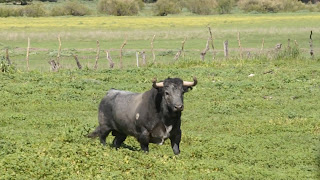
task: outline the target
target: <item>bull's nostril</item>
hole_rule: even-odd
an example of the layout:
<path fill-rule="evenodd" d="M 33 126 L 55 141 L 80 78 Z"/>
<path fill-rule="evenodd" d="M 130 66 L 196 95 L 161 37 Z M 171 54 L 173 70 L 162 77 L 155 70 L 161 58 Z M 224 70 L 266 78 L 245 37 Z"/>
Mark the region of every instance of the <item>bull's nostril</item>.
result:
<path fill-rule="evenodd" d="M 182 110 L 183 109 L 183 105 L 175 105 L 175 108 L 178 110 Z"/>

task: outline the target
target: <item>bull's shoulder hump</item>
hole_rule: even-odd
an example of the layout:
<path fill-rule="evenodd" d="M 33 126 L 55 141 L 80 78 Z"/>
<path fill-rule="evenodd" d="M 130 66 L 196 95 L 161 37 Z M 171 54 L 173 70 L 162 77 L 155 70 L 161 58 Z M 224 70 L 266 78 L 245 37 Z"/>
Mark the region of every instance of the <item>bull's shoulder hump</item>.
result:
<path fill-rule="evenodd" d="M 123 95 L 129 95 L 138 94 L 136 93 L 135 93 L 127 91 L 120 90 L 114 89 L 112 89 L 107 92 L 107 96 L 108 96 L 112 97 L 110 96 Z"/>

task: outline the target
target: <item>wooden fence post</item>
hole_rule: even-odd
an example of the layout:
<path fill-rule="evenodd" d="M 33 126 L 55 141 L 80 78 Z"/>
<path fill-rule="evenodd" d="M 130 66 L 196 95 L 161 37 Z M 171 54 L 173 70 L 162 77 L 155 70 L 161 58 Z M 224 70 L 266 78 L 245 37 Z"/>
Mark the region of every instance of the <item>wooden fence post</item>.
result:
<path fill-rule="evenodd" d="M 174 60 L 178 60 L 182 53 L 184 53 L 184 45 L 186 41 L 187 37 L 186 36 L 183 42 L 182 40 L 182 46 L 180 50 L 178 51 L 174 58 Z"/>
<path fill-rule="evenodd" d="M 98 40 L 97 41 L 97 51 L 95 64 L 94 69 L 97 69 L 98 64 L 97 66 L 98 63 L 98 60 L 100 56 L 100 44 Z"/>
<path fill-rule="evenodd" d="M 122 51 L 124 47 L 127 43 L 127 36 L 126 38 L 120 49 L 120 69 L 124 68 L 123 67 L 122 56 Z"/>
<path fill-rule="evenodd" d="M 309 40 L 310 48 L 310 54 L 312 58 L 314 58 L 313 45 L 312 36 L 312 32 L 311 30 L 310 37 L 310 42 Z"/>
<path fill-rule="evenodd" d="M 6 50 L 6 59 L 9 65 L 11 65 L 12 64 L 10 59 L 9 56 L 9 51 L 7 47 Z"/>
<path fill-rule="evenodd" d="M 240 56 L 241 60 L 243 56 L 242 55 L 242 49 L 240 37 L 240 32 L 238 32 L 238 43 L 240 54 Z"/>
<path fill-rule="evenodd" d="M 154 35 L 151 42 L 151 49 L 153 57 L 153 62 L 154 64 L 156 59 L 154 49 L 154 43 L 153 45 L 154 41 L 156 35 Z"/>
<path fill-rule="evenodd" d="M 138 69 L 139 67 L 139 52 L 137 50 L 136 55 L 136 62 Z"/>
<path fill-rule="evenodd" d="M 48 62 L 51 66 L 51 71 L 55 71 L 53 72 L 57 71 L 57 67 L 58 69 L 56 62 L 53 60 L 52 60 Z"/>
<path fill-rule="evenodd" d="M 57 67 L 60 68 L 60 62 L 61 48 L 61 42 L 60 35 L 59 33 L 58 38 L 59 44 L 57 58 Z"/>
<path fill-rule="evenodd" d="M 213 35 L 212 34 L 211 29 L 212 28 L 208 27 L 211 40 L 211 44 L 213 56 L 213 61 L 215 58 L 214 48 L 213 39 Z"/>
<path fill-rule="evenodd" d="M 227 59 L 228 57 L 228 40 L 224 41 L 224 45 L 223 43 L 224 47 L 224 55 Z"/>
<path fill-rule="evenodd" d="M 145 51 L 142 51 L 141 53 L 142 61 L 142 65 L 146 65 L 147 64 L 146 55 Z"/>
<path fill-rule="evenodd" d="M 29 57 L 30 43 L 30 39 L 28 36 L 28 41 L 27 52 L 26 57 L 27 65 L 27 69 L 29 72 Z"/>
<path fill-rule="evenodd" d="M 200 53 L 200 57 L 202 60 L 203 62 L 204 60 L 204 58 L 206 54 L 209 49 L 209 42 L 211 38 L 209 37 L 206 44 L 206 48 Z"/>
<path fill-rule="evenodd" d="M 78 56 L 77 55 L 73 55 L 79 69 L 82 69 L 82 67 L 78 59 Z"/>
<path fill-rule="evenodd" d="M 109 67 L 112 69 L 114 66 L 114 62 L 113 62 L 109 52 L 110 51 L 106 50 L 107 59 L 109 63 Z"/>
<path fill-rule="evenodd" d="M 264 48 L 264 37 L 262 40 L 261 51 L 260 49 L 260 54 L 263 52 Z"/>

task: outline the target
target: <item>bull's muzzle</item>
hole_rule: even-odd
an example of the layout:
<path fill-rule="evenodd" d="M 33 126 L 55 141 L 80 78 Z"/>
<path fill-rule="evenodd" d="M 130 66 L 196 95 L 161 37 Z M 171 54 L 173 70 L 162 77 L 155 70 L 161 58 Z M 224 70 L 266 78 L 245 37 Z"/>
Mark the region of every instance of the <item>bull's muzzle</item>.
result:
<path fill-rule="evenodd" d="M 184 107 L 183 105 L 175 105 L 174 107 L 174 111 L 183 111 Z"/>

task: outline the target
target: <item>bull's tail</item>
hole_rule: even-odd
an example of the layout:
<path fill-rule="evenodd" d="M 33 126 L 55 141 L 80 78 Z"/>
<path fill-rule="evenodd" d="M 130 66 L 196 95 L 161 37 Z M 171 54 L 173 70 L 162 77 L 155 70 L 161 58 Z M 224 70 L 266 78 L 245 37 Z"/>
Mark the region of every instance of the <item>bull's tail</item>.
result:
<path fill-rule="evenodd" d="M 92 138 L 93 139 L 99 136 L 100 131 L 100 127 L 98 126 L 95 130 L 87 135 L 88 138 Z"/>

